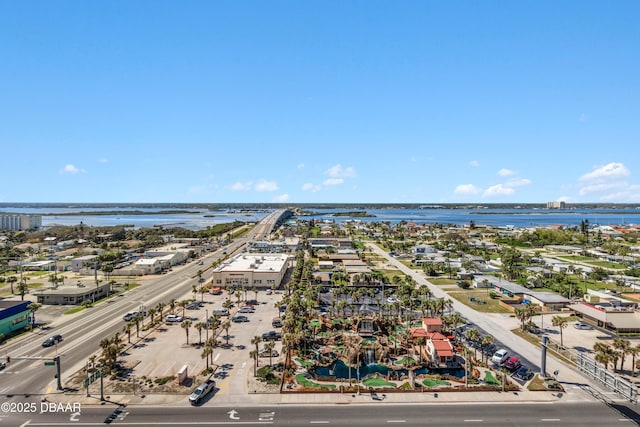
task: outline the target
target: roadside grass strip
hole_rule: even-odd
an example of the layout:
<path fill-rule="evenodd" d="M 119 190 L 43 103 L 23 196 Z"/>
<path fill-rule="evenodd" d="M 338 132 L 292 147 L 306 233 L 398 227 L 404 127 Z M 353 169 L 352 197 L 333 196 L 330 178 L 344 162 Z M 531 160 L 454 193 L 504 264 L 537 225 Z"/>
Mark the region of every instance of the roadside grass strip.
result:
<path fill-rule="evenodd" d="M 496 385 L 500 385 L 500 383 L 493 375 L 490 371 L 485 371 L 485 381 L 487 384 Z"/>
<path fill-rule="evenodd" d="M 304 375 L 305 374 L 298 374 L 294 377 L 298 383 L 304 387 L 319 388 L 324 388 L 333 389 L 337 387 L 333 384 L 319 384 L 311 381 L 307 379 Z"/>

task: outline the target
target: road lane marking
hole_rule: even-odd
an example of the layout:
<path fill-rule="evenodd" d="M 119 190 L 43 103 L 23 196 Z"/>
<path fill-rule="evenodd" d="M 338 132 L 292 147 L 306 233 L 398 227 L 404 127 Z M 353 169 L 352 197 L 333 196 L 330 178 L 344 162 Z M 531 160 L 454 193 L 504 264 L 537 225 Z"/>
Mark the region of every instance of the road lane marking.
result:
<path fill-rule="evenodd" d="M 558 418 L 554 418 L 552 419 L 541 419 L 541 421 L 546 422 L 558 422 L 561 420 Z"/>
<path fill-rule="evenodd" d="M 329 421 L 318 420 L 316 421 L 309 421 L 310 424 L 329 424 Z"/>
<path fill-rule="evenodd" d="M 481 419 L 465 419 L 464 422 L 483 422 L 483 420 Z"/>
<path fill-rule="evenodd" d="M 221 354 L 222 353 L 218 353 L 214 359 L 213 360 L 214 363 L 217 362 L 217 361 L 219 358 Z"/>
<path fill-rule="evenodd" d="M 405 420 L 387 420 L 387 423 L 404 423 L 407 421 Z"/>

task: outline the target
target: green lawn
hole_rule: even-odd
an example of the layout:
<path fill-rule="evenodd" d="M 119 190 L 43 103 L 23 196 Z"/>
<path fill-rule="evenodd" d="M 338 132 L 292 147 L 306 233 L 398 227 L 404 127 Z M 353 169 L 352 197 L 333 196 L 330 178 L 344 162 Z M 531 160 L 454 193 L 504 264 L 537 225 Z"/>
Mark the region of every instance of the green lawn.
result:
<path fill-rule="evenodd" d="M 488 384 L 495 385 L 499 385 L 500 383 L 493 375 L 490 371 L 485 371 L 485 382 Z"/>
<path fill-rule="evenodd" d="M 434 387 L 439 385 L 443 385 L 450 386 L 451 384 L 450 382 L 442 380 L 428 378 L 423 381 L 423 384 L 427 387 Z"/>
<path fill-rule="evenodd" d="M 385 379 L 381 378 L 370 378 L 363 381 L 363 385 L 370 387 L 396 387 L 396 384 L 392 382 L 386 381 Z"/>
<path fill-rule="evenodd" d="M 458 281 L 454 279 L 442 278 L 427 278 L 427 280 L 431 283 L 435 285 L 455 285 Z"/>
<path fill-rule="evenodd" d="M 336 386 L 333 384 L 319 384 L 311 381 L 307 379 L 304 375 L 305 374 L 297 374 L 295 377 L 297 382 L 303 386 L 305 387 L 320 388 L 325 388 L 334 389 Z"/>
<path fill-rule="evenodd" d="M 312 367 L 314 365 L 313 362 L 309 361 L 305 361 L 298 357 L 297 357 L 293 359 L 303 367 L 306 368 Z"/>
<path fill-rule="evenodd" d="M 499 299 L 491 299 L 485 290 L 470 290 L 463 292 L 450 292 L 449 295 L 477 311 L 489 313 L 511 313 L 508 309 L 499 305 Z M 470 301 L 468 297 L 472 297 L 477 301 Z"/>

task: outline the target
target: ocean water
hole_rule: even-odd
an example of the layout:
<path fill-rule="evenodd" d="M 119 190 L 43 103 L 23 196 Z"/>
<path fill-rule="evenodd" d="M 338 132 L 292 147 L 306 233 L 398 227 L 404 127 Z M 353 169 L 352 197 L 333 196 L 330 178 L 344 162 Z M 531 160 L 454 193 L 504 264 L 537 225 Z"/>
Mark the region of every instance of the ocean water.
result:
<path fill-rule="evenodd" d="M 479 225 L 526 227 L 555 225 L 578 226 L 584 220 L 588 220 L 591 225 L 611 225 L 640 224 L 640 209 L 628 208 L 616 209 L 575 209 L 559 210 L 537 209 L 494 209 L 410 208 L 346 209 L 342 208 L 320 209 L 305 208 L 316 214 L 299 218 L 308 220 L 313 219 L 340 223 L 347 221 L 380 222 L 385 221 L 396 224 L 402 221 L 424 224 L 442 224 L 465 225 L 472 221 Z M 0 208 L 0 212 L 30 213 L 42 215 L 43 226 L 58 225 L 77 225 L 81 223 L 92 226 L 110 226 L 126 224 L 136 227 L 150 227 L 154 226 L 179 227 L 196 230 L 217 224 L 236 221 L 253 222 L 259 221 L 267 215 L 270 210 L 262 209 L 251 211 L 238 211 L 234 209 L 223 209 L 215 212 L 205 209 L 178 207 L 138 207 L 132 206 L 112 207 L 89 207 L 85 206 L 69 207 L 29 207 L 4 205 Z M 344 216 L 334 216 L 335 213 L 354 212 L 365 210 L 372 217 Z M 117 215 L 72 215 L 81 212 L 117 211 Z M 179 210 L 189 210 L 189 213 L 179 213 L 159 214 L 160 210 Z M 139 215 L 126 215 L 127 210 L 146 212 Z"/>

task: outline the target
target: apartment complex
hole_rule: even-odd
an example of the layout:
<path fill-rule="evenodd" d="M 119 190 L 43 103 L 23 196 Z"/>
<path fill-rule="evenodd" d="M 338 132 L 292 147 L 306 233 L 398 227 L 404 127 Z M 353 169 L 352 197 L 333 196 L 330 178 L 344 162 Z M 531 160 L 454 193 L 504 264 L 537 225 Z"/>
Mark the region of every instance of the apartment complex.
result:
<path fill-rule="evenodd" d="M 8 213 L 0 213 L 0 229 L 7 229 L 13 231 L 33 230 L 42 227 L 42 219 L 41 215 L 14 214 Z"/>

